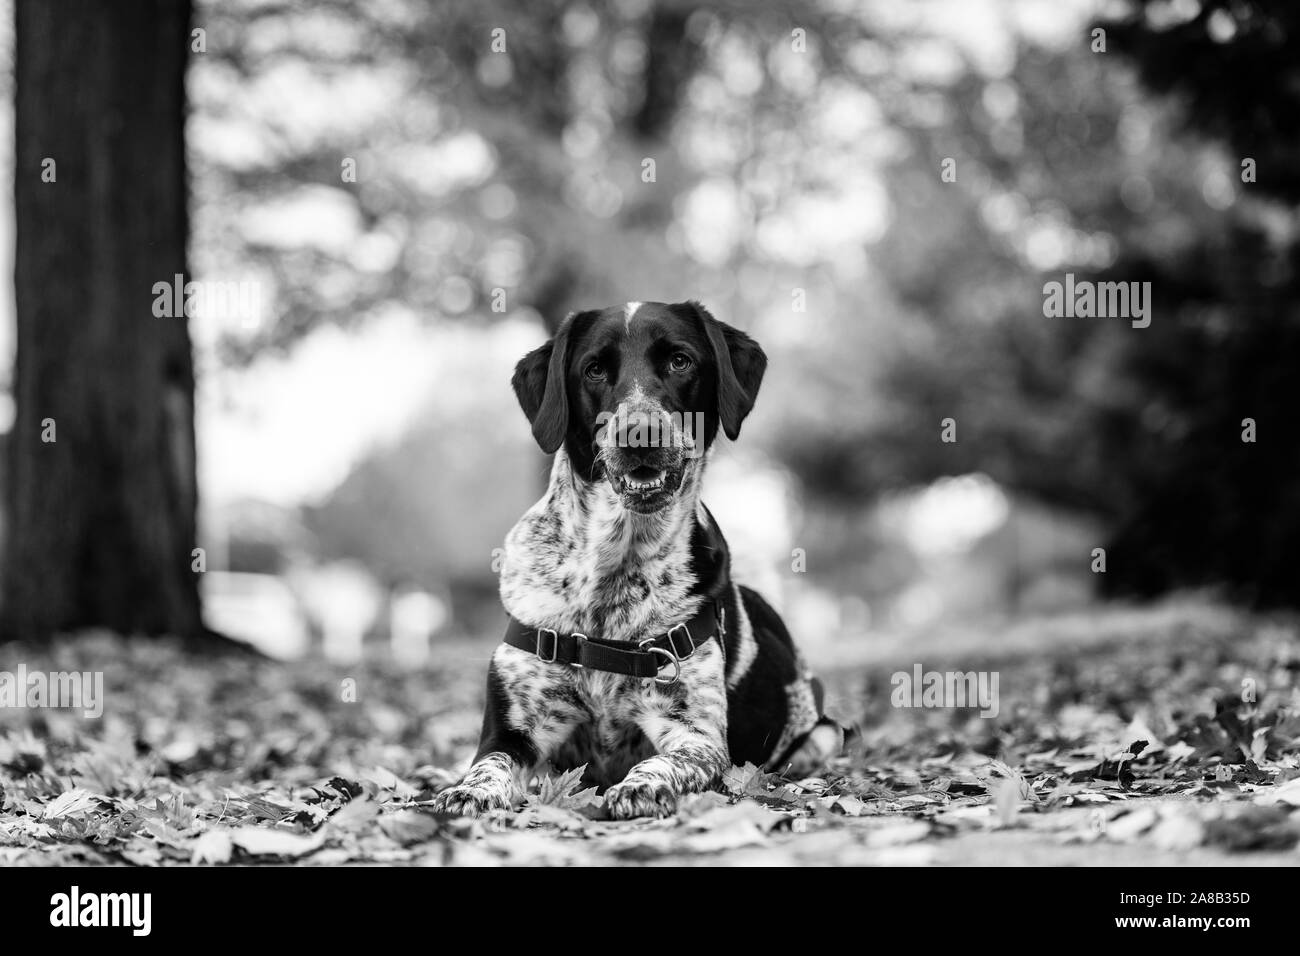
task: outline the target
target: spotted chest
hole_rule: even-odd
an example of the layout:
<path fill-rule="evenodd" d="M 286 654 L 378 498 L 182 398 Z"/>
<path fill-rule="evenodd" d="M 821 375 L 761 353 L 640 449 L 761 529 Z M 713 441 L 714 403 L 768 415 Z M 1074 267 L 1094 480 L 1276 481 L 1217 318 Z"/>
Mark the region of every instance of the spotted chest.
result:
<path fill-rule="evenodd" d="M 578 486 L 561 451 L 556 460 L 546 496 L 524 515 L 507 536 L 500 588 L 504 607 L 513 617 L 530 625 L 615 640 L 635 641 L 659 633 L 697 612 L 703 598 L 693 591 L 697 582 L 691 567 L 690 530 L 698 497 L 698 474 L 688 473 L 681 502 L 659 514 L 643 516 L 624 511 L 604 486 Z M 683 723 L 722 742 L 726 733 L 726 697 L 722 648 L 711 643 L 682 664 L 679 682 L 668 688 L 653 681 L 547 663 L 522 650 L 504 644 L 496 650 L 492 666 L 502 687 L 509 726 L 532 737 L 541 757 L 558 770 L 586 764 L 592 782 L 607 784 L 619 780 L 630 767 L 656 750 L 648 735 Z"/>
<path fill-rule="evenodd" d="M 692 592 L 697 580 L 691 569 L 689 530 L 698 497 L 698 468 L 689 468 L 679 501 L 662 513 L 642 516 L 625 511 L 605 483 L 577 486 L 563 452 L 556 457 L 547 494 L 523 516 L 507 536 L 499 591 L 507 613 L 529 625 L 629 642 L 662 631 L 698 610 L 701 598 Z"/>

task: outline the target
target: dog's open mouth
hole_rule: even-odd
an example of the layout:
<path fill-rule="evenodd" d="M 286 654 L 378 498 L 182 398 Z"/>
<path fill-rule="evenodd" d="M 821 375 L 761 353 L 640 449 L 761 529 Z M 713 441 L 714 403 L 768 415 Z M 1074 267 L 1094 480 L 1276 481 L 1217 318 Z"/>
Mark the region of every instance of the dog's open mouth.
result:
<path fill-rule="evenodd" d="M 681 480 L 681 471 L 642 465 L 625 472 L 610 476 L 610 484 L 620 496 L 627 507 L 638 512 L 645 513 L 657 510 L 665 505 L 677 491 Z"/>
<path fill-rule="evenodd" d="M 647 466 L 640 466 L 619 477 L 624 490 L 639 493 L 648 493 L 662 488 L 667 476 L 664 469 Z"/>

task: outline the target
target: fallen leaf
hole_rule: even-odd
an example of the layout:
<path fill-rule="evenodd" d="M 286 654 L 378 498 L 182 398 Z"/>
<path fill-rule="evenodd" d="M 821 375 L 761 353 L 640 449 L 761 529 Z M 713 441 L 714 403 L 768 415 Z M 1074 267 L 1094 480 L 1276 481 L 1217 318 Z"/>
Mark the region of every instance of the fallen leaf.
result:
<path fill-rule="evenodd" d="M 846 816 L 855 817 L 861 816 L 866 808 L 866 804 L 861 800 L 854 796 L 850 795 L 842 795 L 836 799 L 835 804 Z"/>
<path fill-rule="evenodd" d="M 75 788 L 66 792 L 45 807 L 42 817 L 47 820 L 81 814 L 97 808 L 101 800 L 106 799 L 79 788 Z"/>
<path fill-rule="evenodd" d="M 1107 822 L 1105 829 L 1106 838 L 1120 842 L 1131 842 L 1155 825 L 1158 819 L 1158 813 L 1154 807 L 1136 807 L 1127 812 Z"/>
<path fill-rule="evenodd" d="M 723 773 L 722 780 L 723 787 L 731 794 L 742 795 L 760 773 L 760 769 L 751 763 L 747 763 L 742 766 L 732 766 Z"/>
<path fill-rule="evenodd" d="M 440 827 L 439 822 L 433 815 L 413 810 L 401 810 L 399 811 L 380 815 L 378 819 L 380 829 L 393 840 L 399 844 L 406 845 L 425 841 L 437 833 Z"/>
<path fill-rule="evenodd" d="M 1262 790 L 1255 799 L 1258 804 L 1268 804 L 1281 803 L 1294 807 L 1300 807 L 1300 776 L 1275 788 L 1268 790 Z"/>
<path fill-rule="evenodd" d="M 1180 812 L 1165 815 L 1150 832 L 1149 837 L 1158 848 L 1176 851 L 1186 851 L 1202 844 L 1205 838 L 1205 825 L 1191 812 Z"/>
<path fill-rule="evenodd" d="M 921 820 L 910 820 L 901 822 L 893 822 L 867 830 L 865 844 L 874 848 L 900 845 L 917 842 L 930 834 L 932 827 L 928 822 Z"/>
<path fill-rule="evenodd" d="M 243 826 L 230 830 L 230 838 L 235 846 L 252 855 L 282 856 L 293 857 L 304 855 L 320 847 L 324 840 L 323 832 L 313 835 L 305 835 L 267 827 Z"/>
<path fill-rule="evenodd" d="M 206 863 L 221 864 L 229 862 L 233 849 L 233 841 L 230 831 L 225 828 L 214 828 L 200 835 L 191 845 L 191 862 L 195 864 L 202 864 Z"/>
<path fill-rule="evenodd" d="M 1015 825 L 1021 802 L 1021 784 L 1013 779 L 1004 779 L 995 785 L 994 798 L 998 823 L 1003 827 L 1011 827 Z"/>
<path fill-rule="evenodd" d="M 579 809 L 599 802 L 595 787 L 579 791 L 586 768 L 585 763 L 556 777 L 548 775 L 541 780 L 538 793 L 527 798 L 528 804 L 538 806 L 553 806 L 565 809 Z"/>

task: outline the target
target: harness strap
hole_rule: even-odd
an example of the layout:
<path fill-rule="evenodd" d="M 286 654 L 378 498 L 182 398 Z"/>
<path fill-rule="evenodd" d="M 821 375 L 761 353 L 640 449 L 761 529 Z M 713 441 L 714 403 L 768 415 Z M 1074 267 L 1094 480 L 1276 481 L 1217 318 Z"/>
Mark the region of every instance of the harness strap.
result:
<path fill-rule="evenodd" d="M 584 635 L 559 633 L 553 629 L 527 626 L 510 616 L 503 642 L 535 655 L 543 662 L 602 671 L 640 678 L 654 678 L 663 683 L 674 683 L 680 673 L 680 662 L 689 659 L 696 650 L 715 637 L 721 642 L 726 631 L 722 604 L 710 599 L 703 602 L 695 615 L 688 621 L 675 625 L 663 634 L 637 642 L 617 641 Z M 672 679 L 658 679 L 659 670 L 671 662 L 676 669 Z"/>

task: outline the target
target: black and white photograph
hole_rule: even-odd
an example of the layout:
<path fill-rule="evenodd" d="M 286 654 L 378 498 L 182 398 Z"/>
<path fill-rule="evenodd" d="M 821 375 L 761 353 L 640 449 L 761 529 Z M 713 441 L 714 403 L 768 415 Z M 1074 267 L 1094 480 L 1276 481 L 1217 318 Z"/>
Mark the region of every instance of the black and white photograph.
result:
<path fill-rule="evenodd" d="M 1097 896 L 1056 927 L 1197 931 L 1226 942 L 1285 913 L 1242 882 L 1248 869 L 1300 864 L 1300 6 L 1273 0 L 0 0 L 0 207 L 0 864 L 10 881 L 52 886 L 20 920 L 52 930 L 104 928 L 103 939 L 162 935 L 165 888 L 200 879 L 224 893 L 307 893 L 313 870 L 419 888 L 413 868 L 594 867 L 871 868 L 927 873 L 999 866 L 1014 883 L 958 876 L 965 902 L 999 907 L 1086 867 Z"/>

